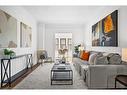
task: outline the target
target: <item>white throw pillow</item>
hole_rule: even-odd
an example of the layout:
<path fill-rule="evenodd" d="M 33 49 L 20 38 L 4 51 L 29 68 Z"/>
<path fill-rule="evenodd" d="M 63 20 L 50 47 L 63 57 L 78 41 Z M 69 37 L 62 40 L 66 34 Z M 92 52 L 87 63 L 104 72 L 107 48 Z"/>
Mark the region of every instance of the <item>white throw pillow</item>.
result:
<path fill-rule="evenodd" d="M 94 65 L 94 61 L 97 55 L 97 53 L 94 53 L 90 55 L 89 58 L 89 63 L 90 65 Z"/>

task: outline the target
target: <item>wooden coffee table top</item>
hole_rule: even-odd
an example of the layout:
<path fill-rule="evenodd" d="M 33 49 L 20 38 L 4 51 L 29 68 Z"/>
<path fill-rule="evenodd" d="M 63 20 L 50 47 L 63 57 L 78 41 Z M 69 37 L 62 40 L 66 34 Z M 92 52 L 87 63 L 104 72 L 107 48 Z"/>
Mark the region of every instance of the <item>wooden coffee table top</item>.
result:
<path fill-rule="evenodd" d="M 116 77 L 116 81 L 117 81 L 124 85 L 125 86 L 127 86 L 127 75 L 117 75 Z"/>

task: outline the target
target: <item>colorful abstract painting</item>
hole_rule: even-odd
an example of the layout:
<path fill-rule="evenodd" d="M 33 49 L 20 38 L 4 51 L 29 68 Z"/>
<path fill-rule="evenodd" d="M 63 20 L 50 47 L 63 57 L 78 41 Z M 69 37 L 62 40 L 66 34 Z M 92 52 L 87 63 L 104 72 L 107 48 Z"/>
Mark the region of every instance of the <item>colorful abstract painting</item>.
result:
<path fill-rule="evenodd" d="M 32 28 L 25 24 L 21 22 L 20 25 L 21 31 L 20 29 L 21 35 L 20 39 L 21 37 L 20 42 L 21 40 L 20 45 L 20 46 L 24 48 L 27 47 L 31 47 L 32 43 Z"/>
<path fill-rule="evenodd" d="M 92 27 L 92 46 L 108 46 L 117 47 L 118 45 L 118 40 L 117 33 L 118 35 L 117 30 L 117 22 L 118 16 L 118 12 L 117 10 L 113 12 L 100 21 L 94 25 Z"/>
<path fill-rule="evenodd" d="M 1 10 L 0 11 L 0 48 L 16 48 L 17 46 L 17 20 L 13 17 L 7 13 Z"/>

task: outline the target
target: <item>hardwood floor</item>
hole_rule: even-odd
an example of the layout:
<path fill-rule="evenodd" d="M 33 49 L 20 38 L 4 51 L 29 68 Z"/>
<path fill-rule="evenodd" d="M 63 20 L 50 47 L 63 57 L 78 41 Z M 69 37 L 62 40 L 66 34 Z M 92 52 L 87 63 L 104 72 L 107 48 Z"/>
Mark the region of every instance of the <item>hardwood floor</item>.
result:
<path fill-rule="evenodd" d="M 17 85 L 19 83 L 26 77 L 36 69 L 40 64 L 35 64 L 33 67 L 28 69 L 27 72 L 20 77 L 15 80 L 15 81 L 11 83 L 11 87 L 10 88 L 8 84 L 5 85 L 1 88 L 0 89 L 11 89 Z"/>

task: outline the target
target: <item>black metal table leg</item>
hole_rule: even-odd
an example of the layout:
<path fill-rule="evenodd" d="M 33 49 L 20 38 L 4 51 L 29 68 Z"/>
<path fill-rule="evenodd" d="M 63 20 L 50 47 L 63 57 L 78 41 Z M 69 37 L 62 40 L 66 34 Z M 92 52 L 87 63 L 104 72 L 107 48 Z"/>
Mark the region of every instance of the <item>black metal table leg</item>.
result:
<path fill-rule="evenodd" d="M 11 86 L 11 66 L 10 59 L 6 60 L 1 60 L 1 87 L 3 87 L 3 84 L 5 80 L 6 77 L 7 79 L 7 83 L 8 81 L 9 86 Z M 5 62 L 6 61 L 8 62 Z M 8 72 L 8 70 L 9 70 L 9 71 Z"/>
<path fill-rule="evenodd" d="M 9 79 L 8 77 L 9 81 L 9 87 L 11 87 L 11 60 L 8 60 L 9 68 Z"/>
<path fill-rule="evenodd" d="M 73 71 L 71 71 L 72 75 L 72 86 L 73 84 Z"/>
<path fill-rule="evenodd" d="M 24 56 L 26 57 L 26 67 L 28 70 L 28 55 Z"/>
<path fill-rule="evenodd" d="M 51 82 L 51 86 L 52 84 L 52 70 L 51 72 L 51 76 L 50 74 Z"/>
<path fill-rule="evenodd" d="M 3 67 L 2 69 L 3 65 L 2 67 L 3 60 L 1 60 L 1 88 L 3 85 L 3 79 L 2 81 L 3 75 Z"/>
<path fill-rule="evenodd" d="M 32 70 L 33 62 L 33 58 L 31 53 L 31 68 Z"/>
<path fill-rule="evenodd" d="M 115 88 L 117 88 L 117 78 L 115 78 Z"/>

